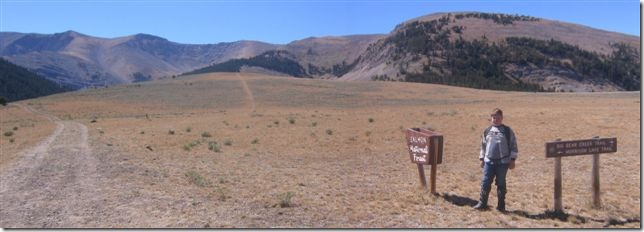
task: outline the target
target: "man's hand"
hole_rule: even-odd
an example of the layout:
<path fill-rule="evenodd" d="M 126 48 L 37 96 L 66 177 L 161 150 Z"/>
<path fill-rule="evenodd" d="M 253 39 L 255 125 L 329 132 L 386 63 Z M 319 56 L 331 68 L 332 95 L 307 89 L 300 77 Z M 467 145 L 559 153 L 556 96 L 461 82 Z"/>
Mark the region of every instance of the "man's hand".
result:
<path fill-rule="evenodd" d="M 480 160 L 480 167 L 483 168 L 484 166 L 484 160 Z"/>
<path fill-rule="evenodd" d="M 514 169 L 515 167 L 515 160 L 511 160 L 511 161 L 509 165 L 509 169 Z"/>

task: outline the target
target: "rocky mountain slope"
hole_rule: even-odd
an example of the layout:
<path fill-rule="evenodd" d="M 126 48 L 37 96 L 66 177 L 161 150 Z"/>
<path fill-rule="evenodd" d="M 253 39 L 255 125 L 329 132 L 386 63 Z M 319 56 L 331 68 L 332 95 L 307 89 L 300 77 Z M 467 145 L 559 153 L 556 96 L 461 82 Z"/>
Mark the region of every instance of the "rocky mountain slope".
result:
<path fill-rule="evenodd" d="M 250 41 L 201 45 L 178 44 L 156 36 L 141 34 L 109 39 L 93 37 L 71 31 L 50 35 L 1 32 L 0 53 L 2 57 L 59 83 L 77 88 L 152 80 L 187 73 L 220 72 L 253 72 L 300 77 L 348 80 L 380 80 L 434 83 L 486 89 L 533 91 L 608 91 L 639 90 L 641 81 L 639 37 L 595 29 L 580 25 L 526 16 L 472 12 L 454 12 L 427 15 L 403 22 L 386 35 L 359 35 L 335 37 L 312 37 L 281 45 Z"/>
<path fill-rule="evenodd" d="M 180 44 L 156 36 L 141 34 L 110 39 L 93 37 L 72 31 L 50 35 L 40 34 L 28 34 L 5 32 L 0 33 L 2 40 L 0 48 L 0 55 L 7 60 L 22 66 L 27 67 L 35 72 L 59 83 L 77 88 L 150 80 L 174 75 L 208 65 L 236 58 L 252 57 L 265 51 L 275 49 L 276 45 L 253 41 L 240 41 L 236 42 L 200 45 Z"/>
<path fill-rule="evenodd" d="M 225 62 L 214 64 L 185 74 L 189 74 L 213 72 L 256 72 L 268 74 L 278 74 L 298 77 L 321 78 L 332 79 L 343 75 L 353 68 L 358 58 L 370 44 L 385 36 L 381 35 L 353 35 L 355 36 L 331 37 L 313 37 L 295 41 L 281 47 L 277 50 L 268 51 L 254 57 L 248 58 L 233 59 Z"/>
<path fill-rule="evenodd" d="M 521 90 L 577 91 L 597 91 L 640 90 L 640 80 L 639 62 L 640 52 L 640 43 L 638 37 L 594 29 L 579 25 L 525 16 L 469 12 L 434 14 L 413 19 L 398 25 L 392 32 L 369 47 L 352 70 L 340 78 L 347 80 L 392 80 L 436 83 L 488 89 Z"/>

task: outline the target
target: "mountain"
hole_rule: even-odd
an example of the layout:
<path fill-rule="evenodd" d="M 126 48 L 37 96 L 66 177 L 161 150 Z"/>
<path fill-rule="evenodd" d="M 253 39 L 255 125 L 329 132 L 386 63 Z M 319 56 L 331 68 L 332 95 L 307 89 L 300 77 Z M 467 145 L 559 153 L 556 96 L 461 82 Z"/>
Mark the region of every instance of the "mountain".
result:
<path fill-rule="evenodd" d="M 188 73 L 232 71 L 237 72 L 256 72 L 299 77 L 347 80 L 378 80 L 434 83 L 486 89 L 531 91 L 608 91 L 641 90 L 640 37 L 601 30 L 575 24 L 527 16 L 474 12 L 453 12 L 427 15 L 401 23 L 388 34 L 317 37 L 312 37 L 281 45 L 250 41 L 201 45 L 179 44 L 157 36 L 142 34 L 108 39 L 88 36 L 72 31 L 50 35 L 0 32 L 0 56 L 12 62 L 25 67 L 55 82 L 77 88 L 152 80 Z"/>
<path fill-rule="evenodd" d="M 71 31 L 49 35 L 43 34 L 27 34 L 11 32 L 1 32 L 0 56 L 12 62 L 25 67 L 55 82 L 75 88 L 79 88 L 149 80 L 172 76 L 214 63 L 222 62 L 231 59 L 238 58 L 251 57 L 266 51 L 275 49 L 277 45 L 253 41 L 240 41 L 236 42 L 200 45 L 179 44 L 153 35 L 141 34 L 109 39 L 94 37 Z"/>
<path fill-rule="evenodd" d="M 391 80 L 436 83 L 478 88 L 507 90 L 596 91 L 640 90 L 641 77 L 639 57 L 641 53 L 639 37 L 595 29 L 579 25 L 525 16 L 471 12 L 433 14 L 413 19 L 399 25 L 389 34 L 367 48 L 351 71 L 339 78 L 346 80 Z"/>
<path fill-rule="evenodd" d="M 214 64 L 185 74 L 192 74 L 210 72 L 257 72 L 269 74 L 286 75 L 297 77 L 324 78 L 336 78 L 343 75 L 352 68 L 360 54 L 372 43 L 383 37 L 383 35 L 352 35 L 354 36 L 331 37 L 312 37 L 301 40 L 294 41 L 276 50 L 268 51 L 254 57 L 248 58 L 233 59 L 225 62 Z"/>
<path fill-rule="evenodd" d="M 0 32 L 0 56 L 12 62 L 25 67 L 53 81 L 76 89 L 80 88 L 152 80 L 176 75 L 234 59 L 251 58 L 269 51 L 287 51 L 275 54 L 291 54 L 290 58 L 304 69 L 304 75 L 319 77 L 336 77 L 339 70 L 346 70 L 346 66 L 363 52 L 368 45 L 384 35 L 357 35 L 353 36 L 308 38 L 283 45 L 277 45 L 254 41 L 240 41 L 228 43 L 197 45 L 175 43 L 163 38 L 151 35 L 143 34 L 108 39 L 89 36 L 73 31 L 68 31 L 63 33 L 51 34 L 29 34 L 10 32 Z M 242 65 L 241 71 L 266 72 L 270 73 L 275 71 Z"/>
<path fill-rule="evenodd" d="M 357 35 L 326 37 L 312 37 L 300 40 L 294 41 L 286 45 L 283 49 L 292 55 L 301 66 L 305 69 L 308 76 L 323 78 L 334 78 L 342 75 L 351 68 L 351 64 L 355 62 L 358 57 L 364 52 L 369 45 L 384 37 L 384 35 L 376 34 L 371 35 Z"/>
<path fill-rule="evenodd" d="M 43 96 L 68 91 L 69 89 L 61 86 L 38 75 L 33 73 L 22 67 L 16 65 L 4 59 L 0 59 L 0 97 L 1 101 L 14 101 Z"/>

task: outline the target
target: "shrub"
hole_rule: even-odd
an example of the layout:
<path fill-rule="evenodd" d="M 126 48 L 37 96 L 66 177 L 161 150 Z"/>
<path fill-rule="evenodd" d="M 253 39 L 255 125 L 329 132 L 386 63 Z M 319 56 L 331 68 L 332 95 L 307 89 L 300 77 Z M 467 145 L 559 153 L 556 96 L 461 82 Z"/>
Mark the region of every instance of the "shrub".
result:
<path fill-rule="evenodd" d="M 13 131 L 17 131 L 19 129 L 16 125 L 14 128 L 13 126 Z"/>
<path fill-rule="evenodd" d="M 202 142 L 198 141 L 194 141 L 190 143 L 184 145 L 183 148 L 184 150 L 189 151 L 194 147 L 200 144 Z"/>
<path fill-rule="evenodd" d="M 185 175 L 189 180 L 189 182 L 194 184 L 200 187 L 205 187 L 205 186 L 209 185 L 209 181 L 207 180 L 198 173 L 195 171 L 188 171 Z"/>
<path fill-rule="evenodd" d="M 190 127 L 188 127 L 184 130 L 189 133 L 190 131 L 191 133 L 192 128 Z"/>
<path fill-rule="evenodd" d="M 221 148 L 219 144 L 215 141 L 211 141 L 209 142 L 208 143 L 208 149 L 210 150 L 218 153 L 221 152 Z"/>
<path fill-rule="evenodd" d="M 457 111 L 452 109 L 453 110 L 448 111 L 450 112 L 445 112 L 441 113 L 441 116 L 454 116 L 458 113 Z"/>
<path fill-rule="evenodd" d="M 175 134 L 175 130 L 170 129 L 168 132 L 168 134 L 173 135 Z"/>
<path fill-rule="evenodd" d="M 11 137 L 9 136 L 13 136 L 14 132 L 13 134 L 13 131 L 8 131 L 4 133 L 4 136 Z"/>
<path fill-rule="evenodd" d="M 224 145 L 229 146 L 233 145 L 232 144 L 232 140 L 228 139 L 224 141 Z"/>
<path fill-rule="evenodd" d="M 258 144 L 259 142 L 260 141 L 256 138 L 252 140 L 251 143 L 252 144 Z"/>
<path fill-rule="evenodd" d="M 369 123 L 373 123 L 374 121 L 374 119 L 372 118 L 370 118 L 368 119 Z"/>
<path fill-rule="evenodd" d="M 292 198 L 295 194 L 292 192 L 287 192 L 281 196 L 280 203 L 280 207 L 284 208 L 287 207 L 293 207 L 294 205 L 291 200 Z"/>
<path fill-rule="evenodd" d="M 314 127 L 316 127 L 317 126 L 317 122 L 312 122 L 311 126 Z"/>
<path fill-rule="evenodd" d="M 333 134 L 333 130 L 329 129 L 327 129 L 326 132 L 328 135 L 332 135 Z"/>
<path fill-rule="evenodd" d="M 12 143 L 16 140 L 14 138 L 10 138 L 9 141 L 11 143 Z"/>
<path fill-rule="evenodd" d="M 290 124 L 294 124 L 295 123 L 295 119 L 293 118 L 289 118 L 288 120 Z"/>
<path fill-rule="evenodd" d="M 220 187 L 219 186 L 215 187 L 215 190 L 214 190 L 217 195 L 217 199 L 221 201 L 225 201 L 227 198 L 231 198 L 226 193 L 228 190 L 224 187 Z M 221 181 L 220 182 L 221 184 Z"/>
<path fill-rule="evenodd" d="M 202 137 L 207 138 L 212 137 L 212 135 L 211 134 L 207 132 L 203 132 L 201 135 Z"/>

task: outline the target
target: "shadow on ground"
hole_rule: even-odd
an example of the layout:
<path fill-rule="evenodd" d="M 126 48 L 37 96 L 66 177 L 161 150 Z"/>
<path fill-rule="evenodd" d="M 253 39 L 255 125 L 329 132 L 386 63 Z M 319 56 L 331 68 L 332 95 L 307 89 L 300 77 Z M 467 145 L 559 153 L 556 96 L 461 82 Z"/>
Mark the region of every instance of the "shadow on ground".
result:
<path fill-rule="evenodd" d="M 623 225 L 629 223 L 639 223 L 641 222 L 640 218 L 629 218 L 621 220 L 613 218 L 603 219 L 598 219 L 576 215 L 570 214 L 563 212 L 559 212 L 548 210 L 542 213 L 533 214 L 522 210 L 513 210 L 505 212 L 505 214 L 509 214 L 536 220 L 541 220 L 545 219 L 558 220 L 564 222 L 571 222 L 577 224 L 581 224 L 586 223 L 592 221 L 602 223 L 604 227 Z M 444 200 L 458 206 L 467 206 L 472 207 L 476 205 L 478 201 L 468 197 L 459 196 L 446 193 L 440 195 Z"/>
<path fill-rule="evenodd" d="M 468 206 L 472 207 L 476 205 L 478 201 L 467 197 L 465 197 L 444 193 L 441 197 L 445 200 L 455 205 L 460 206 Z"/>

